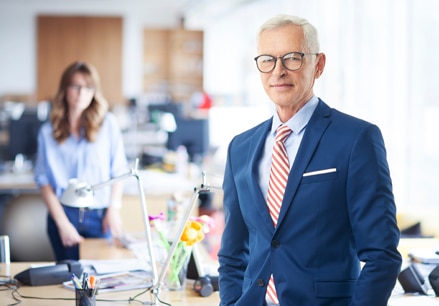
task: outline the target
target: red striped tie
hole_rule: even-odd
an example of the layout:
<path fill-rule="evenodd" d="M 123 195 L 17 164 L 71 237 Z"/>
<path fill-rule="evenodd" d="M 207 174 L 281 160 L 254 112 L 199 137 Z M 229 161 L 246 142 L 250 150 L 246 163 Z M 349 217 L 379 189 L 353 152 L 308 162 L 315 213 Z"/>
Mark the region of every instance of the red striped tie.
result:
<path fill-rule="evenodd" d="M 284 142 L 291 132 L 291 130 L 287 125 L 282 125 L 277 128 L 275 142 L 273 147 L 272 160 L 267 199 L 267 203 L 274 227 L 276 227 L 284 194 L 285 189 L 287 182 L 290 169 L 286 148 Z M 267 290 L 267 295 L 274 304 L 279 304 L 273 279 L 273 275 L 271 275 Z"/>

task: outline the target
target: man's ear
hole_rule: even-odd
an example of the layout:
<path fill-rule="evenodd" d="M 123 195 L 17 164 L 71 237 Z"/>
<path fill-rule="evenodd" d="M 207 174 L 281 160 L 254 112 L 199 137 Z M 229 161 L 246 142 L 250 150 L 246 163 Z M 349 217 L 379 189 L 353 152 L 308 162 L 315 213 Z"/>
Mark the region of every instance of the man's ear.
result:
<path fill-rule="evenodd" d="M 320 77 L 322 74 L 324 70 L 326 62 L 326 55 L 323 53 L 319 53 L 317 56 L 317 61 L 316 66 L 315 77 L 316 79 Z"/>

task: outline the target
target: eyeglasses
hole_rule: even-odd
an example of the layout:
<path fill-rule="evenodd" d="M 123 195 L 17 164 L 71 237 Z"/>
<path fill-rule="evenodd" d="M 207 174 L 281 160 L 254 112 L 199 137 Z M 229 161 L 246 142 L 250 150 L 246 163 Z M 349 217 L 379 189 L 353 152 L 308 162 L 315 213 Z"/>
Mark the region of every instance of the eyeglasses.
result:
<path fill-rule="evenodd" d="M 276 66 L 277 59 L 280 58 L 283 66 L 288 70 L 293 71 L 298 70 L 302 67 L 304 55 L 318 55 L 318 53 L 308 53 L 294 52 L 290 52 L 280 57 L 276 57 L 271 55 L 262 54 L 254 58 L 255 59 L 258 70 L 263 73 L 268 73 L 274 70 Z"/>
<path fill-rule="evenodd" d="M 78 92 L 81 92 L 79 91 L 83 90 L 90 92 L 94 92 L 95 91 L 95 87 L 91 86 L 84 86 L 73 84 L 72 84 L 68 86 L 69 88 Z"/>

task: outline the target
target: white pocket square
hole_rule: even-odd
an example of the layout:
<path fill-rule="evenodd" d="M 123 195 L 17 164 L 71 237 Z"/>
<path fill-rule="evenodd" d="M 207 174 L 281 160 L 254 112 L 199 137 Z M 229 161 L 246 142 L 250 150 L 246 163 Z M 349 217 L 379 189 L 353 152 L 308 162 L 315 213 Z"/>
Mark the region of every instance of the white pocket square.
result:
<path fill-rule="evenodd" d="M 307 172 L 303 174 L 303 177 L 312 176 L 317 175 L 330 173 L 335 172 L 337 172 L 337 169 L 335 168 L 329 168 L 327 169 L 320 170 L 309 172 Z"/>

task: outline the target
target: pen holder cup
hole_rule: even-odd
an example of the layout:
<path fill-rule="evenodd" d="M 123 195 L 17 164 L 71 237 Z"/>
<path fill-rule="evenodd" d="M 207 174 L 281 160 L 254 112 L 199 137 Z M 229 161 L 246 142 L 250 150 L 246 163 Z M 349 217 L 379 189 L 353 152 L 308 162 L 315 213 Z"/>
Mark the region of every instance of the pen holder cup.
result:
<path fill-rule="evenodd" d="M 76 306 L 96 306 L 96 297 L 95 293 L 93 289 L 75 289 L 75 294 Z"/>

